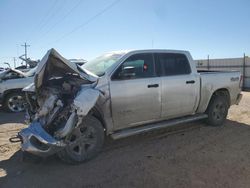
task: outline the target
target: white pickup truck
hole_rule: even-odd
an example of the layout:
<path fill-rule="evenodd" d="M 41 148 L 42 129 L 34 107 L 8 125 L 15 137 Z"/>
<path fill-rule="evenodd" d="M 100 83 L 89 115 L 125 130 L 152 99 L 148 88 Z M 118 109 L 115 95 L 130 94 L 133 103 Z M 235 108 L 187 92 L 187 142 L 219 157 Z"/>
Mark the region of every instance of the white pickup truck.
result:
<path fill-rule="evenodd" d="M 31 123 L 29 127 L 18 133 L 22 143 L 22 150 L 41 156 L 46 156 L 56 153 L 64 161 L 71 163 L 77 163 L 85 161 L 93 157 L 101 150 L 105 136 L 109 135 L 113 138 L 117 139 L 166 127 L 201 119 L 206 119 L 209 125 L 216 126 L 223 124 L 228 112 L 229 107 L 234 104 L 238 104 L 241 99 L 241 72 L 223 72 L 207 71 L 197 72 L 195 63 L 189 52 L 172 50 L 143 50 L 121 51 L 108 53 L 84 64 L 82 67 L 72 64 L 61 56 L 52 48 L 39 63 L 35 78 L 35 87 L 26 87 L 27 96 L 32 96 L 32 88 L 35 88 L 36 99 L 27 97 L 30 105 L 29 111 Z"/>

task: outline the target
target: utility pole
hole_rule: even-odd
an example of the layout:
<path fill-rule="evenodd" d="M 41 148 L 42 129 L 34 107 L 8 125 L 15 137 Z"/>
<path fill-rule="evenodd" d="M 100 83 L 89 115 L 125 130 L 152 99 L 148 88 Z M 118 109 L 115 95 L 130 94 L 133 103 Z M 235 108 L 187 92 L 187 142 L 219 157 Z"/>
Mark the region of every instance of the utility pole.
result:
<path fill-rule="evenodd" d="M 24 45 L 20 45 L 23 46 L 25 49 L 25 54 L 24 55 L 26 60 L 27 60 L 27 47 L 30 47 L 30 45 L 28 45 L 27 46 L 26 41 Z M 26 61 L 26 66 L 27 66 L 27 62 Z"/>
<path fill-rule="evenodd" d="M 14 64 L 14 68 L 16 68 L 16 59 L 17 58 L 13 57 Z"/>

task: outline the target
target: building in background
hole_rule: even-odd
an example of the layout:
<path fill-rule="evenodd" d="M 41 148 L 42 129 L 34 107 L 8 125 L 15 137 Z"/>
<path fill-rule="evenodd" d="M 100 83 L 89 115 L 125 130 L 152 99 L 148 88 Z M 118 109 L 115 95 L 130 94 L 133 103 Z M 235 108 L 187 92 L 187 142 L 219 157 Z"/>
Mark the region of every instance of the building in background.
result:
<path fill-rule="evenodd" d="M 196 63 L 198 70 L 206 70 L 225 71 L 231 71 L 235 70 L 236 71 L 240 71 L 243 76 L 243 82 L 242 89 L 245 90 L 250 90 L 250 57 L 246 56 L 245 56 L 241 58 L 234 58 L 214 59 L 209 59 L 196 60 Z"/>

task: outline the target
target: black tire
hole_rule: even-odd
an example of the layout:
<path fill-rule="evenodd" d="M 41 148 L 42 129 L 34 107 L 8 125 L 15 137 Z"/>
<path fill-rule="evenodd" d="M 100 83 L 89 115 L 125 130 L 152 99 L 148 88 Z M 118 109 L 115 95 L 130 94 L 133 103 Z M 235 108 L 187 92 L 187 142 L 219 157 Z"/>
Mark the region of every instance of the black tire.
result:
<path fill-rule="evenodd" d="M 25 98 L 22 92 L 21 92 L 15 91 L 17 92 L 13 92 L 8 94 L 4 97 L 3 107 L 5 111 L 15 113 L 21 112 L 25 110 Z M 15 101 L 16 105 L 14 104 L 14 100 L 17 100 Z"/>
<path fill-rule="evenodd" d="M 207 111 L 208 116 L 207 120 L 207 124 L 213 126 L 219 126 L 223 124 L 226 119 L 228 113 L 229 105 L 228 99 L 226 96 L 222 95 L 217 95 L 213 96 L 209 104 Z"/>
<path fill-rule="evenodd" d="M 96 118 L 93 116 L 87 116 L 79 126 L 73 130 L 71 134 L 67 136 L 65 140 L 68 144 L 65 148 L 57 153 L 58 157 L 64 162 L 72 164 L 76 164 L 80 163 L 85 162 L 93 158 L 101 151 L 104 141 L 104 129 L 101 122 Z"/>

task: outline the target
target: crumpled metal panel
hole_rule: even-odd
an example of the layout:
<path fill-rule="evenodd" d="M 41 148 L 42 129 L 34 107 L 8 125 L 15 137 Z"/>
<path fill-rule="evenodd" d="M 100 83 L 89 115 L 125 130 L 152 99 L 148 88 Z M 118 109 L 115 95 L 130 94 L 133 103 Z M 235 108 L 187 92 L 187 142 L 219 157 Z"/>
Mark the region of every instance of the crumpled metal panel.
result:
<path fill-rule="evenodd" d="M 56 95 L 51 95 L 53 94 L 49 95 L 48 99 L 47 97 L 43 104 L 41 108 L 37 114 L 38 116 L 39 117 L 47 115 L 52 109 L 53 108 L 55 103 L 58 98 Z"/>
<path fill-rule="evenodd" d="M 22 91 L 27 92 L 35 92 L 35 87 L 34 83 L 32 83 L 22 89 Z"/>
<path fill-rule="evenodd" d="M 50 49 L 42 59 L 38 65 L 35 77 L 35 84 L 36 88 L 42 87 L 44 80 L 45 73 L 47 78 L 47 76 L 50 76 L 46 74 L 47 71 L 47 67 L 51 66 L 64 67 L 68 68 L 71 72 L 79 75 L 82 79 L 87 80 L 91 82 L 94 82 L 98 80 L 98 76 L 97 76 L 82 68 L 79 68 L 82 70 L 80 71 L 76 64 L 72 63 L 60 55 L 54 48 Z"/>
<path fill-rule="evenodd" d="M 94 107 L 100 95 L 100 91 L 92 88 L 84 88 L 78 92 L 78 94 L 74 100 L 74 105 L 77 111 L 77 115 L 80 116 L 86 116 L 90 110 Z"/>
<path fill-rule="evenodd" d="M 10 69 L 12 68 L 8 69 L 0 73 L 0 79 L 3 79 L 7 73 L 8 75 L 9 71 L 10 73 L 11 71 L 23 76 L 23 77 L 27 77 L 26 76 L 23 72 L 16 69 Z"/>
<path fill-rule="evenodd" d="M 58 130 L 54 133 L 54 136 L 57 138 L 62 138 L 67 136 L 73 129 L 76 123 L 77 117 L 75 112 L 73 112 L 68 119 L 64 127 Z"/>
<path fill-rule="evenodd" d="M 62 141 L 57 140 L 45 131 L 39 122 L 33 122 L 29 127 L 24 129 L 20 131 L 19 135 L 21 136 L 22 140 L 22 149 L 23 151 L 27 151 L 36 155 L 41 156 L 43 157 L 48 156 L 56 152 L 64 147 L 65 147 L 65 143 Z M 40 144 L 35 142 L 32 142 L 32 137 L 33 137 L 39 142 L 47 146 L 48 147 L 44 148 L 40 147 Z"/>

